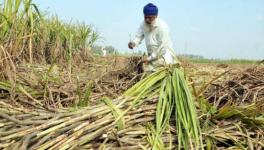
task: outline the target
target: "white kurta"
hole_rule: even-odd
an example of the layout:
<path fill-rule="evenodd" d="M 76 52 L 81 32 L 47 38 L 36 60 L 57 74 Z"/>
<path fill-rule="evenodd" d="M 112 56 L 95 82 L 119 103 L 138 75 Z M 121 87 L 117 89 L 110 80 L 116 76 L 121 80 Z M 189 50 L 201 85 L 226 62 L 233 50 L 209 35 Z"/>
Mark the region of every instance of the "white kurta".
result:
<path fill-rule="evenodd" d="M 142 41 L 145 37 L 145 43 L 147 48 L 148 56 L 148 60 L 153 63 L 160 63 L 171 64 L 178 63 L 178 61 L 173 55 L 174 52 L 171 39 L 169 34 L 169 30 L 167 24 L 159 18 L 157 18 L 153 24 L 151 26 L 146 24 L 145 21 L 141 24 L 136 34 L 134 39 L 131 41 L 133 42 L 138 46 Z"/>

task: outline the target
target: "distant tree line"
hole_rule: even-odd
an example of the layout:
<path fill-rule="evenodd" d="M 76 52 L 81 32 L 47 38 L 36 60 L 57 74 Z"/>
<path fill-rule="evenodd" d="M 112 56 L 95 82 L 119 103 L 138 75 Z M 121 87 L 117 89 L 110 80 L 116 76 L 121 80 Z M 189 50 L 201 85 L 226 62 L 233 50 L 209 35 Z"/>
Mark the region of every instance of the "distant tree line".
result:
<path fill-rule="evenodd" d="M 203 56 L 191 54 L 180 54 L 177 56 L 181 57 L 193 59 L 205 59 Z"/>

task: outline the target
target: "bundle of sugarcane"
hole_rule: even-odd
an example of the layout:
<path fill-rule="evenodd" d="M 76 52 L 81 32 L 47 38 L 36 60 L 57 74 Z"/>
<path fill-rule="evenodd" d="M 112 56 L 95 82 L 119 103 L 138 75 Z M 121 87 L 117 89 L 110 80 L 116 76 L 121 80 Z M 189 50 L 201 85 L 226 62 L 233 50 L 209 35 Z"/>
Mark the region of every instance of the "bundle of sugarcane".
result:
<path fill-rule="evenodd" d="M 24 108 L 18 108 L 2 102 L 0 104 L 1 108 L 0 119 L 0 147 L 6 149 L 41 149 L 43 148 L 50 149 L 118 149 L 122 150 L 129 149 L 151 149 L 155 144 L 153 140 L 156 138 L 156 130 L 153 123 L 154 123 L 156 107 L 158 99 L 155 98 L 151 99 L 146 99 L 142 105 L 136 109 L 130 109 L 124 117 L 122 121 L 116 121 L 119 114 L 130 106 L 132 100 L 127 100 L 128 104 L 126 103 L 121 104 L 120 99 L 116 99 L 112 104 L 106 98 L 104 104 L 82 108 L 74 112 L 70 112 L 64 110 L 60 113 L 55 114 L 47 111 L 39 110 L 31 110 Z M 261 118 L 250 117 L 251 113 L 258 111 L 252 107 L 239 108 L 248 113 L 244 113 L 245 120 L 253 122 L 250 124 L 242 123 L 240 119 L 224 120 L 222 116 L 229 114 L 229 109 L 224 115 L 224 110 L 220 110 L 209 118 L 213 121 L 208 126 L 204 125 L 203 130 L 204 139 L 205 144 L 208 149 L 224 149 L 229 148 L 260 149 L 264 147 L 264 133 L 261 127 L 264 123 L 260 124 L 255 124 L 252 128 L 252 123 L 261 123 Z M 158 138 L 163 142 L 155 145 L 161 149 L 172 149 L 177 148 L 177 128 L 173 125 L 176 119 L 171 119 L 169 128 Z M 126 124 L 123 126 L 123 120 Z M 204 124 L 209 121 L 203 121 Z M 116 107 L 112 106 L 117 103 Z M 234 107 L 231 108 L 234 112 Z M 214 123 L 218 121 L 220 123 Z"/>
<path fill-rule="evenodd" d="M 120 135 L 125 134 L 123 129 L 131 127 L 136 124 L 138 125 L 146 123 L 154 120 L 156 98 L 146 100 L 139 109 L 130 109 L 121 119 L 117 120 L 118 116 L 128 107 L 129 107 L 132 100 L 127 98 L 113 100 L 113 102 L 106 98 L 103 99 L 105 104 L 101 104 L 85 108 L 72 112 L 64 110 L 56 114 L 47 111 L 39 110 L 28 110 L 24 108 L 17 108 L 3 102 L 0 103 L 1 107 L 1 111 L 0 115 L 1 119 L 0 139 L 1 147 L 16 149 L 20 147 L 27 149 L 72 149 L 77 147 L 90 145 L 95 146 L 99 144 L 103 140 L 108 137 L 108 133 L 116 133 L 116 138 Z M 119 143 L 125 143 L 126 138 L 121 138 Z M 144 146 L 147 142 L 142 141 Z"/>
<path fill-rule="evenodd" d="M 201 131 L 194 102 L 190 91 L 188 86 L 182 69 L 175 65 L 161 68 L 157 71 L 139 82 L 125 93 L 125 95 L 130 96 L 136 96 L 136 99 L 134 100 L 134 104 L 137 104 L 141 98 L 146 97 L 155 93 L 159 93 L 159 98 L 157 106 L 156 117 L 156 135 L 151 135 L 150 139 L 153 144 L 153 149 L 160 149 L 163 147 L 162 140 L 159 138 L 167 127 L 169 126 L 169 120 L 171 119 L 172 113 L 174 110 L 175 124 L 176 122 L 178 141 L 178 149 L 184 148 L 185 149 L 203 149 Z"/>

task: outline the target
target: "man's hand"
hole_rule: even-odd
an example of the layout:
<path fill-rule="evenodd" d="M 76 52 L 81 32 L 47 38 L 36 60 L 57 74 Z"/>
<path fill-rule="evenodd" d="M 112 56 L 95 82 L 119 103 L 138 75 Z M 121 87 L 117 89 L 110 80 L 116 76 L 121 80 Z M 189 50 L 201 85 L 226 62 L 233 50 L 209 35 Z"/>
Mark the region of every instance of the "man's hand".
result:
<path fill-rule="evenodd" d="M 146 58 L 142 58 L 141 62 L 147 65 L 149 62 L 150 61 Z"/>
<path fill-rule="evenodd" d="M 128 45 L 129 48 L 132 49 L 137 45 L 133 42 L 129 42 Z"/>

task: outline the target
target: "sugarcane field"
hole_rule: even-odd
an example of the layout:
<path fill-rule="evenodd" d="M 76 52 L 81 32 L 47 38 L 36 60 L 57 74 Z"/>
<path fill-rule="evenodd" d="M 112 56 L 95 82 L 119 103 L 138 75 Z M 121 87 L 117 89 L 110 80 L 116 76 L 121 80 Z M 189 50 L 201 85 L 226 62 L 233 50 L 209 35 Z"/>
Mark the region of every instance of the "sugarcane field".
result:
<path fill-rule="evenodd" d="M 263 38 L 264 9 L 260 7 L 263 2 L 229 2 L 210 2 L 201 4 L 204 10 L 196 9 L 201 3 L 196 2 L 192 4 L 183 2 L 156 1 L 150 2 L 146 1 L 128 2 L 119 1 L 107 2 L 98 0 L 94 2 L 77 0 L 75 6 L 74 1 L 48 0 L 0 0 L 0 150 L 144 150 L 264 150 L 264 45 Z M 227 28 L 226 32 L 221 29 L 217 30 L 217 23 L 210 23 L 211 16 L 215 15 L 223 22 L 233 18 L 222 17 L 216 11 L 221 8 L 231 12 L 229 16 L 236 15 L 241 16 L 222 26 Z M 246 12 L 251 14 L 259 12 L 255 21 L 262 24 L 253 26 L 253 21 L 247 24 L 232 28 L 235 21 L 247 20 L 247 16 L 242 16 Z M 86 16 L 90 16 L 90 20 L 82 22 L 85 17 L 75 18 L 67 20 L 62 16 L 73 16 L 87 10 Z M 178 15 L 174 18 L 174 8 L 179 13 L 190 8 L 195 15 L 186 15 L 187 19 Z M 211 28 L 203 23 L 204 27 L 198 29 L 194 24 L 200 19 L 204 22 L 207 18 L 210 25 L 216 25 Z M 241 48 L 240 52 L 236 51 L 210 52 L 205 49 L 229 49 L 228 45 L 236 50 Z M 251 36 L 234 34 L 237 40 L 232 37 L 232 32 L 240 32 L 240 28 Z M 202 39 L 212 31 L 219 32 L 219 36 L 210 36 L 206 39 Z M 258 51 L 249 50 L 246 52 L 241 49 L 253 47 Z M 192 26 L 184 26 L 189 18 Z M 256 45 L 247 45 L 246 39 L 251 44 L 256 41 Z M 195 20 L 198 15 L 201 10 L 201 18 Z M 130 30 L 138 32 L 130 36 Z M 173 20 L 177 20 L 175 24 L 181 29 L 176 29 Z M 89 10 L 84 6 L 91 3 Z M 196 45 L 200 52 L 194 50 Z M 219 39 L 224 35 L 222 43 Z M 61 14 L 56 16 L 56 10 Z M 169 25 L 159 18 L 164 19 Z M 140 46 L 141 42 L 146 45 Z"/>

